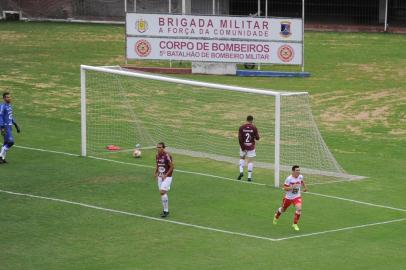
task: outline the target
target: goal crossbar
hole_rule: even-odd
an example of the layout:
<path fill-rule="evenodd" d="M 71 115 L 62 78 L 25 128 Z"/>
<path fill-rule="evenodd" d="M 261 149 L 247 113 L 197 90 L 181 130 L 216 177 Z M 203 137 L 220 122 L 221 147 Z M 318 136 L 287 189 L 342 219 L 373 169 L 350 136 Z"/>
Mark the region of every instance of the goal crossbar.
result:
<path fill-rule="evenodd" d="M 282 90 L 281 91 L 277 91 L 258 89 L 243 87 L 226 85 L 222 84 L 210 83 L 176 78 L 150 74 L 145 73 L 137 71 L 130 71 L 124 70 L 119 66 L 113 66 L 97 67 L 85 65 L 81 65 L 81 70 L 89 70 L 108 73 L 133 77 L 162 81 L 166 82 L 183 84 L 188 85 L 208 88 L 217 89 L 240 92 L 259 94 L 265 95 L 276 96 L 280 95 L 282 96 L 305 95 L 309 94 L 306 92 L 290 92 Z"/>

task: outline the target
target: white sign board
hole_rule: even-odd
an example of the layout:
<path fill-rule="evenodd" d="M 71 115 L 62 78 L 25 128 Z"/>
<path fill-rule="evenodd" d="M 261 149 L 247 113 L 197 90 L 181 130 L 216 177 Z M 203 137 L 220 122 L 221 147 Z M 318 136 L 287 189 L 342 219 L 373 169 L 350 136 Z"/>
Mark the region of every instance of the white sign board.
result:
<path fill-rule="evenodd" d="M 128 36 L 152 36 L 207 39 L 227 39 L 279 41 L 283 42 L 288 41 L 294 41 L 299 42 L 303 41 L 302 26 L 302 19 L 284 18 L 269 18 L 221 16 L 204 16 L 184 15 L 127 13 L 126 22 L 126 32 Z"/>
<path fill-rule="evenodd" d="M 210 40 L 188 39 L 176 39 L 164 37 L 154 37 L 150 38 L 146 37 L 127 37 L 127 59 L 158 59 L 173 60 L 223 62 L 247 63 L 245 62 L 264 63 L 291 64 L 298 65 L 302 64 L 302 43 L 291 43 L 256 41 L 226 40 Z"/>

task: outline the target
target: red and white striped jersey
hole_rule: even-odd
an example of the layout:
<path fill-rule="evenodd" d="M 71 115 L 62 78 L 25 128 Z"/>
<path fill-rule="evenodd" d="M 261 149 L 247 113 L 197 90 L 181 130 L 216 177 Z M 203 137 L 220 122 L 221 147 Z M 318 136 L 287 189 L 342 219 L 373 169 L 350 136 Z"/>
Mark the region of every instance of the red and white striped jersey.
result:
<path fill-rule="evenodd" d="M 301 197 L 301 191 L 303 179 L 303 177 L 304 176 L 300 175 L 296 178 L 291 175 L 287 177 L 284 184 L 285 187 L 289 187 L 294 185 L 298 185 L 296 187 L 291 190 L 287 191 L 285 191 L 285 198 L 289 199 L 291 200 L 296 198 Z"/>

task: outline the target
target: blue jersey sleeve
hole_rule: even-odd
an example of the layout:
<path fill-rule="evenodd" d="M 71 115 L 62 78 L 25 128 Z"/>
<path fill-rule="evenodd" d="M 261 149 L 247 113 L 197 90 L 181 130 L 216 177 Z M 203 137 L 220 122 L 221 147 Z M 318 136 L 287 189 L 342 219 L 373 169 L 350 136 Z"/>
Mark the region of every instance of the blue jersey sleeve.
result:
<path fill-rule="evenodd" d="M 0 104 L 0 127 L 4 127 L 4 117 L 5 113 L 4 106 L 3 104 Z"/>

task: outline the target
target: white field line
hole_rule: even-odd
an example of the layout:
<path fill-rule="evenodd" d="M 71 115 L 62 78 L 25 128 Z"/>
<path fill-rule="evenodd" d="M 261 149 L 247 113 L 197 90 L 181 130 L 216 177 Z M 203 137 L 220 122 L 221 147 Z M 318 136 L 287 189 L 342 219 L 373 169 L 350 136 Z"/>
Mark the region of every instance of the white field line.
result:
<path fill-rule="evenodd" d="M 248 182 L 220 176 L 215 175 L 196 172 L 176 169 L 173 171 L 189 174 L 204 176 L 211 178 L 215 178 L 223 180 L 227 180 L 236 182 L 244 184 L 249 184 L 261 186 L 272 186 L 267 184 L 255 182 Z M 126 162 L 118 161 L 110 159 L 91 156 L 87 156 L 87 158 L 89 158 L 106 161 L 111 162 L 128 165 L 135 166 L 151 168 L 155 168 L 154 166 L 146 165 L 139 164 Z M 324 183 L 319 183 L 307 184 L 307 186 L 326 184 L 345 182 L 349 182 L 356 181 L 358 180 L 338 180 L 336 181 L 332 181 Z M 120 151 L 116 151 L 114 152 L 118 152 Z"/>
<path fill-rule="evenodd" d="M 174 171 L 182 173 L 189 174 L 197 175 L 224 180 L 232 181 L 244 184 L 249 184 L 261 186 L 267 186 L 267 184 L 252 182 L 248 182 L 220 176 L 202 173 L 190 171 L 175 169 Z M 91 156 L 87 156 L 87 158 L 116 163 L 125 165 L 129 165 L 139 167 L 149 168 L 153 169 L 155 168 L 154 166 L 134 163 L 126 162 L 119 161 L 110 159 Z M 63 154 L 64 155 L 80 157 L 80 155 L 65 152 L 55 151 L 43 149 L 29 147 L 21 146 L 15 146 L 16 148 L 20 148 L 29 150 L 59 154 Z"/>
<path fill-rule="evenodd" d="M 70 156 L 74 156 L 78 157 L 81 155 L 77 154 L 69 153 L 65 152 L 49 150 L 36 148 L 29 147 L 16 145 L 13 147 L 20 148 L 30 150 L 44 152 L 59 154 L 67 155 Z"/>
<path fill-rule="evenodd" d="M 382 205 L 381 205 L 355 200 L 345 198 L 334 196 L 311 192 L 307 192 L 308 194 L 325 197 L 340 200 L 342 200 L 355 203 L 371 206 L 376 207 L 388 209 L 402 212 L 406 212 L 406 209 L 398 208 Z"/>
<path fill-rule="evenodd" d="M 347 183 L 351 182 L 358 181 L 362 180 L 364 182 L 369 180 L 367 179 L 363 178 L 365 179 L 346 180 L 339 180 L 324 182 L 309 183 L 309 184 L 306 183 L 307 186 L 322 185 L 337 183 L 345 183 L 343 182 Z"/>
<path fill-rule="evenodd" d="M 402 212 L 406 212 L 406 209 L 398 208 L 393 207 L 389 206 L 374 204 L 366 202 L 355 200 L 334 196 L 311 192 L 307 192 L 305 193 L 317 196 L 321 196 L 334 199 L 346 201 L 370 206 L 384 208 L 388 209 Z M 225 177 L 208 174 L 201 173 L 181 170 L 175 169 L 176 172 L 186 173 L 189 174 L 205 176 L 210 178 L 214 178 L 231 181 L 241 183 L 253 185 L 266 186 L 271 186 L 266 184 L 251 182 L 247 182 Z M 154 166 L 118 161 L 110 159 L 94 157 L 88 156 L 88 158 L 121 164 L 134 166 L 151 168 L 155 168 Z M 21 146 L 14 146 L 16 147 L 31 150 L 58 154 L 62 154 L 72 156 L 78 156 L 80 155 L 70 153 L 54 151 L 43 149 L 34 148 Z"/>
<path fill-rule="evenodd" d="M 313 233 L 297 235 L 287 237 L 279 238 L 273 238 L 267 237 L 244 233 L 236 232 L 220 229 L 176 221 L 168 219 L 158 218 L 124 211 L 101 207 L 88 204 L 55 198 L 15 192 L 3 190 L 0 189 L 0 192 L 13 195 L 39 199 L 52 201 L 69 204 L 102 211 L 136 217 L 160 222 L 164 222 L 198 229 L 222 233 L 227 234 L 240 236 L 244 237 L 257 239 L 271 241 L 282 241 L 296 238 L 300 238 L 343 231 L 373 226 L 387 224 L 397 222 L 405 221 L 406 218 L 387 221 L 354 226 L 331 230 L 317 232 Z"/>
<path fill-rule="evenodd" d="M 251 182 L 247 182 L 234 179 L 225 177 L 208 174 L 190 171 L 187 171 L 176 169 L 173 171 L 188 174 L 190 174 L 204 176 L 211 178 L 215 178 L 224 180 L 233 181 L 240 183 L 247 184 L 251 184 L 263 186 L 266 186 L 266 184 Z M 126 162 L 118 161 L 110 159 L 103 158 L 91 156 L 87 156 L 88 158 L 105 161 L 121 164 L 134 166 L 150 168 L 155 168 L 154 166 L 139 164 Z"/>
<path fill-rule="evenodd" d="M 322 231 L 313 233 L 304 234 L 286 237 L 274 239 L 274 241 L 280 241 L 292 239 L 297 238 L 307 237 L 312 236 L 330 233 L 343 231 L 350 230 L 367 227 L 380 225 L 398 222 L 406 221 L 406 218 L 400 218 L 402 219 L 398 219 L 380 222 L 375 223 L 371 223 L 362 225 L 347 227 L 342 228 L 338 229 Z"/>

